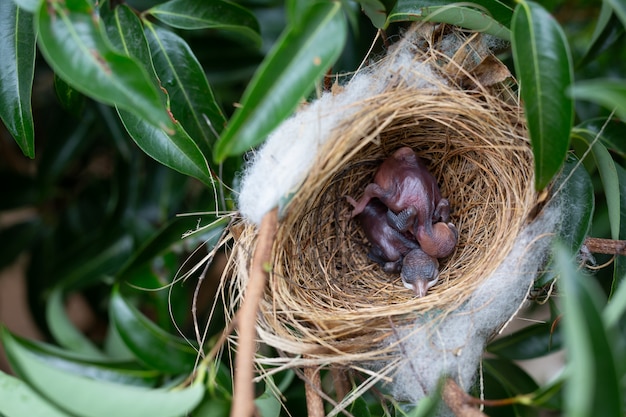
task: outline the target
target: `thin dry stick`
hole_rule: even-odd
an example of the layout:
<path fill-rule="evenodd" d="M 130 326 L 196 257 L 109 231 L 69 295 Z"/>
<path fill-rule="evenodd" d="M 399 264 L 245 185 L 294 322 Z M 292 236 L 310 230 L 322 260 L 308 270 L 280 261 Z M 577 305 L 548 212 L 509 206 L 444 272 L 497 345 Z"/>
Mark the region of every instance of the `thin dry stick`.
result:
<path fill-rule="evenodd" d="M 469 400 L 473 398 L 463 391 L 452 379 L 448 378 L 445 383 L 442 395 L 443 399 L 455 416 L 460 417 L 486 417 L 486 415 L 472 405 Z"/>
<path fill-rule="evenodd" d="M 239 337 L 238 349 L 235 361 L 235 382 L 232 408 L 230 413 L 231 417 L 250 417 L 255 413 L 254 398 L 254 359 L 256 348 L 256 322 L 258 307 L 264 291 L 268 274 L 266 266 L 271 256 L 271 252 L 277 227 L 277 210 L 275 209 L 266 214 L 262 220 L 259 232 L 257 246 L 254 254 L 244 299 L 237 315 L 237 321 Z"/>
<path fill-rule="evenodd" d="M 307 413 L 308 417 L 324 417 L 324 408 L 322 399 L 318 393 L 322 389 L 321 386 L 320 370 L 316 367 L 306 367 L 303 369 L 305 378 L 309 381 L 305 385 L 305 394 L 307 406 Z"/>
<path fill-rule="evenodd" d="M 587 237 L 585 240 L 585 244 L 591 253 L 597 253 L 626 256 L 626 240 L 616 240 Z"/>

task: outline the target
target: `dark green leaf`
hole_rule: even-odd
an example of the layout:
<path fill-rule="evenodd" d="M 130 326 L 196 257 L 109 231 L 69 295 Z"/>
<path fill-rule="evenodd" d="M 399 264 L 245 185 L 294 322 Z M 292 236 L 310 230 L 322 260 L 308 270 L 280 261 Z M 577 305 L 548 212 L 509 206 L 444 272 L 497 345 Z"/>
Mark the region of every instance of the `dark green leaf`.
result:
<path fill-rule="evenodd" d="M 386 12 L 385 5 L 381 1 L 377 0 L 360 0 L 359 3 L 363 11 L 368 17 L 376 28 L 381 28 L 385 27 L 387 17 Z"/>
<path fill-rule="evenodd" d="M 595 203 L 593 184 L 588 173 L 578 159 L 573 156 L 568 156 L 561 172 L 554 182 L 553 189 L 553 198 L 565 198 L 563 210 L 569 214 L 563 221 L 559 228 L 558 234 L 560 241 L 567 245 L 573 253 L 579 250 L 591 227 Z"/>
<path fill-rule="evenodd" d="M 224 218 L 207 225 L 200 225 L 201 221 L 200 216 L 186 216 L 179 217 L 169 222 L 160 229 L 157 233 L 144 243 L 142 247 L 133 254 L 133 255 L 121 269 L 118 274 L 118 279 L 124 280 L 129 279 L 135 269 L 140 267 L 162 253 L 176 243 L 178 243 L 184 238 L 184 234 L 192 231 L 198 228 L 203 227 L 202 235 L 208 242 L 209 246 L 206 250 L 211 250 L 222 233 L 228 219 Z M 213 216 L 209 216 L 209 220 L 214 220 Z"/>
<path fill-rule="evenodd" d="M 611 110 L 615 110 L 617 114 L 622 120 L 626 120 L 626 82 L 622 80 L 604 79 L 597 79 L 593 80 L 579 81 L 572 85 L 569 91 L 574 98 L 578 100 L 588 100 L 599 104 Z"/>
<path fill-rule="evenodd" d="M 447 23 L 489 34 L 508 41 L 511 37 L 509 26 L 512 15 L 512 8 L 497 0 L 480 0 L 467 3 L 452 3 L 446 0 L 429 0 L 417 2 L 413 0 L 399 0 L 387 18 L 385 27 L 394 22 L 405 21 L 427 21 Z"/>
<path fill-rule="evenodd" d="M 85 106 L 85 96 L 73 88 L 62 79 L 55 75 L 54 80 L 54 84 L 56 95 L 64 109 L 74 116 L 79 118 Z"/>
<path fill-rule="evenodd" d="M 589 43 L 586 52 L 577 64 L 577 67 L 581 67 L 591 62 L 601 54 L 608 48 L 620 40 L 624 32 L 624 28 L 614 14 L 612 8 L 607 1 L 603 1 L 591 41 Z"/>
<path fill-rule="evenodd" d="M 185 41 L 174 33 L 144 21 L 146 27 L 145 32 L 149 45 L 156 73 L 161 83 L 161 87 L 167 91 L 170 102 L 170 108 L 174 117 L 204 153 L 207 157 L 218 134 L 222 131 L 226 121 L 224 115 L 217 104 L 202 67 Z"/>
<path fill-rule="evenodd" d="M 106 357 L 97 347 L 74 326 L 67 316 L 63 300 L 63 293 L 59 288 L 55 288 L 50 294 L 46 306 L 46 316 L 48 327 L 53 336 L 58 344 L 76 353 L 82 354 L 86 357 L 97 359 L 102 359 Z"/>
<path fill-rule="evenodd" d="M 597 136 L 604 145 L 611 151 L 616 153 L 622 157 L 626 158 L 626 135 L 626 124 L 618 119 L 607 120 L 606 118 L 593 118 L 585 121 L 577 126 L 579 129 L 590 132 L 595 137 Z"/>
<path fill-rule="evenodd" d="M 92 5 L 86 0 L 77 0 L 70 2 L 52 0 L 40 6 L 36 18 L 36 25 L 39 35 L 39 44 L 41 52 L 57 74 L 73 87 L 85 94 L 107 104 L 114 105 L 131 112 L 151 123 L 169 131 L 172 127 L 172 121 L 163 107 L 157 90 L 150 81 L 147 72 L 133 59 L 114 50 L 107 40 L 102 23 Z"/>
<path fill-rule="evenodd" d="M 173 135 L 163 130 L 147 123 L 142 119 L 129 112 L 119 109 L 118 113 L 125 128 L 137 145 L 148 155 L 164 165 L 184 174 L 198 179 L 208 186 L 212 186 L 213 182 L 212 175 L 205 157 L 196 144 L 184 130 L 179 123 L 175 123 Z"/>
<path fill-rule="evenodd" d="M 36 38 L 33 27 L 33 15 L 18 7 L 13 1 L 0 1 L 0 50 L 2 54 L 0 61 L 0 118 L 25 155 L 34 159 L 34 128 L 31 105 L 31 98 L 35 59 L 35 48 Z"/>
<path fill-rule="evenodd" d="M 623 415 L 619 378 L 616 373 L 615 352 L 611 349 L 615 336 L 606 330 L 600 313 L 605 300 L 599 285 L 590 277 L 583 277 L 573 264 L 570 252 L 563 245 L 557 245 L 554 256 L 557 268 L 561 271 L 560 284 L 563 292 L 564 338 L 568 361 L 567 378 L 564 389 L 564 410 L 567 416 L 580 417 L 605 415 L 618 416 Z"/>
<path fill-rule="evenodd" d="M 535 187 L 542 190 L 560 169 L 568 150 L 570 133 L 573 122 L 573 101 L 565 92 L 573 79 L 571 58 L 566 37 L 556 20 L 537 4 L 529 1 L 523 1 L 516 6 L 512 22 L 512 46 L 516 73 L 521 85 L 521 93 L 535 160 Z"/>
<path fill-rule="evenodd" d="M 611 235 L 613 239 L 619 239 L 621 202 L 620 201 L 620 186 L 617 174 L 616 165 L 606 147 L 599 141 L 595 139 L 597 135 L 589 131 L 576 127 L 572 132 L 572 138 L 583 140 L 591 149 L 591 153 L 600 174 L 605 193 L 609 216 L 609 220 L 611 228 Z"/>
<path fill-rule="evenodd" d="M 0 415 L 13 416 L 35 416 L 58 417 L 71 417 L 70 415 L 62 411 L 44 399 L 35 391 L 24 382 L 0 371 Z"/>
<path fill-rule="evenodd" d="M 355 401 L 351 403 L 347 410 L 349 413 L 355 417 L 371 417 L 371 414 L 367 405 L 367 402 L 361 397 L 357 397 Z"/>
<path fill-rule="evenodd" d="M 168 131 L 154 126 L 130 112 L 118 109 L 119 116 L 131 137 L 144 152 L 162 164 L 182 173 L 199 179 L 207 185 L 212 185 L 211 173 L 205 156 L 197 145 L 177 121 L 174 126 L 174 131 Z M 138 60 L 146 69 L 155 87 L 161 87 L 161 82 L 157 76 L 152 61 L 149 48 L 141 22 L 129 7 L 123 5 L 115 8 L 114 12 L 105 14 L 104 19 L 107 24 L 107 33 L 112 42 L 126 54 Z M 163 106 L 169 108 L 170 104 L 170 97 L 162 94 Z"/>
<path fill-rule="evenodd" d="M 15 224 L 4 228 L 0 228 L 0 242 L 6 242 L 0 253 L 0 270 L 14 262 L 21 253 L 28 250 L 33 242 L 41 231 L 41 222 L 37 218 L 32 220 Z"/>
<path fill-rule="evenodd" d="M 558 351 L 561 347 L 561 339 L 558 327 L 553 334 L 552 322 L 536 324 L 524 328 L 511 335 L 499 338 L 487 346 L 487 351 L 505 359 L 514 360 L 523 360 L 536 358 Z"/>
<path fill-rule="evenodd" d="M 616 14 L 619 18 L 624 26 L 626 27 L 626 5 L 623 1 L 619 0 L 606 0 L 613 8 Z"/>
<path fill-rule="evenodd" d="M 139 360 L 152 368 L 167 373 L 176 374 L 188 372 L 193 369 L 198 353 L 190 343 L 183 339 L 169 334 L 154 324 L 123 298 L 116 287 L 112 294 L 109 311 L 113 322 L 122 339 Z"/>
<path fill-rule="evenodd" d="M 191 410 L 201 401 L 205 390 L 201 381 L 197 381 L 187 388 L 175 390 L 151 389 L 143 387 L 119 384 L 94 379 L 61 370 L 43 360 L 5 330 L 2 330 L 2 340 L 8 356 L 14 369 L 20 377 L 48 399 L 74 415 L 89 417 L 104 417 L 128 415 L 148 415 L 152 417 L 172 417 L 184 415 Z"/>
<path fill-rule="evenodd" d="M 488 358 L 483 360 L 483 365 L 485 381 L 485 394 L 488 399 L 519 397 L 537 390 L 538 386 L 534 380 L 522 369 L 514 363 L 510 361 L 501 359 Z M 517 403 L 505 408 L 498 408 L 499 415 L 532 416 L 534 414 L 530 408 L 520 403 Z M 486 413 L 493 416 L 494 409 L 487 408 Z M 494 383 L 487 383 L 492 380 L 498 382 Z"/>
<path fill-rule="evenodd" d="M 254 43 L 257 47 L 261 45 L 260 28 L 255 16 L 247 9 L 229 1 L 219 0 L 213 0 L 209 2 L 200 0 L 171 0 L 153 7 L 145 12 L 153 16 L 162 22 L 173 27 L 183 29 L 222 29 L 241 34 Z"/>
<path fill-rule="evenodd" d="M 623 241 L 626 240 L 626 170 L 621 166 L 616 164 L 616 168 L 617 172 L 620 190 L 620 222 L 619 239 Z M 626 281 L 626 256 L 622 255 L 616 257 L 614 263 L 614 271 L 611 289 L 611 296 L 617 289 L 619 287 L 623 286 Z M 624 306 L 622 312 L 626 311 L 626 306 Z"/>
<path fill-rule="evenodd" d="M 219 141 L 214 153 L 214 159 L 219 162 L 224 160 L 227 156 L 240 154 L 261 143 L 278 124 L 293 112 L 302 99 L 313 89 L 315 83 L 334 62 L 340 54 L 346 41 L 347 29 L 341 6 L 337 1 L 327 3 L 314 3 L 297 24 L 291 23 L 261 65 L 246 90 L 242 99 L 241 106 L 236 111 Z"/>

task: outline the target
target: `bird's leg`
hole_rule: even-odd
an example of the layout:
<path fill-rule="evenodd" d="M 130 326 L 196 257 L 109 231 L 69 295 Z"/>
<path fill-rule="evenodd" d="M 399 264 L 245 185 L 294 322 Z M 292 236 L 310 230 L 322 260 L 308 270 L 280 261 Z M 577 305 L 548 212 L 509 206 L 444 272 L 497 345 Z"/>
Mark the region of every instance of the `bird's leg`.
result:
<path fill-rule="evenodd" d="M 450 204 L 448 200 L 442 197 L 435 208 L 433 215 L 433 222 L 435 223 L 440 221 L 448 223 L 450 214 Z"/>
<path fill-rule="evenodd" d="M 390 210 L 387 211 L 387 220 L 390 225 L 400 232 L 404 232 L 408 231 L 412 232 L 411 227 L 413 226 L 417 212 L 416 208 L 414 206 L 410 206 L 397 214 Z"/>
<path fill-rule="evenodd" d="M 363 196 L 357 201 L 350 196 L 345 196 L 346 200 L 353 206 L 353 210 L 350 217 L 354 217 L 362 212 L 371 199 L 376 197 L 380 197 L 384 195 L 384 191 L 377 183 L 371 183 L 366 186 Z"/>

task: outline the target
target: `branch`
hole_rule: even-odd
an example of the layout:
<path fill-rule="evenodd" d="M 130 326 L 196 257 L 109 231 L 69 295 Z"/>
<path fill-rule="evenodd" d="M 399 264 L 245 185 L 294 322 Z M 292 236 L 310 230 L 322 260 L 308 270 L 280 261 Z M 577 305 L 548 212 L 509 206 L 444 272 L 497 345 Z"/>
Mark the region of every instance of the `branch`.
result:
<path fill-rule="evenodd" d="M 626 256 L 626 240 L 620 240 L 604 239 L 591 237 L 587 237 L 584 243 L 591 253 L 597 253 Z"/>
<path fill-rule="evenodd" d="M 261 223 L 244 298 L 242 305 L 237 314 L 237 324 L 239 336 L 237 353 L 235 360 L 235 375 L 233 400 L 230 417 L 251 417 L 255 414 L 254 395 L 254 358 L 256 351 L 256 323 L 258 307 L 264 291 L 268 274 L 266 266 L 271 258 L 271 253 L 277 226 L 277 210 L 273 209 L 264 216 Z"/>

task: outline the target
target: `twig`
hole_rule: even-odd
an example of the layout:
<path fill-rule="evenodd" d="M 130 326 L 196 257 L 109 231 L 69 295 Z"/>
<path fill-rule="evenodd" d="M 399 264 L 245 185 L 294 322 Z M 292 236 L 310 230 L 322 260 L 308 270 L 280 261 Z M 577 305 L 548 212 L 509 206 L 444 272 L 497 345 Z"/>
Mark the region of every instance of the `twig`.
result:
<path fill-rule="evenodd" d="M 349 382 L 347 379 L 347 375 L 345 370 L 338 367 L 339 366 L 335 366 L 331 368 L 331 372 L 333 383 L 335 390 L 337 402 L 341 402 L 346 396 L 350 391 L 351 387 Z"/>
<path fill-rule="evenodd" d="M 445 383 L 442 395 L 443 400 L 457 417 L 485 417 L 487 416 L 471 404 L 476 400 L 481 401 L 470 396 L 466 393 L 457 385 L 455 381 L 450 378 L 448 378 Z"/>
<path fill-rule="evenodd" d="M 587 237 L 584 243 L 591 253 L 597 253 L 626 256 L 626 240 L 620 240 L 604 239 L 591 237 Z"/>
<path fill-rule="evenodd" d="M 268 273 L 266 266 L 271 257 L 271 252 L 277 227 L 277 210 L 275 209 L 266 214 L 262 220 L 250 271 L 244 299 L 237 315 L 237 324 L 239 336 L 237 353 L 235 361 L 235 374 L 233 402 L 230 417 L 250 417 L 255 413 L 254 398 L 254 358 L 256 351 L 256 322 L 258 307 L 264 291 Z"/>
<path fill-rule="evenodd" d="M 305 393 L 307 408 L 307 413 L 308 417 L 324 417 L 324 407 L 322 399 L 319 393 L 322 390 L 321 385 L 320 371 L 318 367 L 306 367 L 303 369 L 305 378 L 309 380 L 305 385 Z"/>

